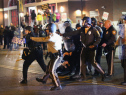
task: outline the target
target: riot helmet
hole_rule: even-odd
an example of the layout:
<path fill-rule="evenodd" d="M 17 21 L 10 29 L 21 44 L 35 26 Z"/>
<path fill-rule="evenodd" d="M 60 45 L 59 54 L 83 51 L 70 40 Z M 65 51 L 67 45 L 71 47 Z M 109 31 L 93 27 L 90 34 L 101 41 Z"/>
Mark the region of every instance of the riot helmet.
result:
<path fill-rule="evenodd" d="M 85 17 L 81 20 L 83 20 L 83 25 L 82 23 L 83 27 L 88 28 L 91 24 L 91 18 L 89 17 Z"/>
<path fill-rule="evenodd" d="M 66 27 L 71 26 L 70 22 L 69 21 L 65 21 L 63 25 Z"/>
<path fill-rule="evenodd" d="M 83 22 L 88 24 L 91 25 L 91 18 L 89 17 L 85 17 L 81 20 L 83 20 Z"/>
<path fill-rule="evenodd" d="M 91 23 L 93 26 L 97 25 L 97 21 L 96 18 L 92 17 L 94 18 L 91 18 Z"/>
<path fill-rule="evenodd" d="M 49 32 L 54 33 L 56 32 L 56 25 L 53 23 L 49 23 L 48 25 L 47 23 L 46 29 L 50 30 L 49 31 Z"/>

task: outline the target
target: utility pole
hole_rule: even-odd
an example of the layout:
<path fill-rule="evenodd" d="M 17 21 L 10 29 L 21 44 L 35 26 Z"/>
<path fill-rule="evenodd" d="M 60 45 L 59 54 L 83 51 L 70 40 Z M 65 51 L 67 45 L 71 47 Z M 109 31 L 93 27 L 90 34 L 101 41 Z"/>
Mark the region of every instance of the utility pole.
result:
<path fill-rule="evenodd" d="M 19 12 L 19 0 L 17 0 L 17 9 L 18 21 L 18 26 L 20 26 L 20 22 L 19 24 L 20 21 L 20 19 L 19 15 L 20 17 Z"/>
<path fill-rule="evenodd" d="M 83 4 L 82 0 L 81 1 L 81 15 L 83 15 Z"/>

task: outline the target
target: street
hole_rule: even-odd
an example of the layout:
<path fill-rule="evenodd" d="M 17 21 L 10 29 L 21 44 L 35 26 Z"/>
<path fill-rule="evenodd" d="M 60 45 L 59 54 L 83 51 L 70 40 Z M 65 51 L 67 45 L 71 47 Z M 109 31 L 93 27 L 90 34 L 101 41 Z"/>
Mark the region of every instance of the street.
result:
<path fill-rule="evenodd" d="M 121 66 L 120 60 L 116 57 L 115 56 L 114 63 L 114 76 L 109 80 L 104 82 L 102 81 L 100 76 L 98 77 L 87 76 L 88 80 L 86 81 L 79 82 L 70 80 L 68 80 L 68 76 L 59 76 L 63 89 L 59 91 L 50 91 L 49 89 L 53 86 L 50 78 L 47 82 L 47 84 L 38 83 L 35 79 L 37 77 L 42 77 L 44 73 L 37 62 L 35 61 L 32 63 L 28 71 L 28 84 L 26 85 L 22 85 L 18 82 L 21 80 L 22 76 L 22 72 L 23 62 L 25 60 L 21 60 L 22 48 L 18 49 L 20 50 L 14 51 L 10 51 L 6 49 L 4 50 L 0 50 L 0 86 L 0 95 L 126 95 L 126 86 L 120 85 L 120 84 L 123 80 L 123 70 Z M 105 58 L 105 56 L 103 56 L 101 60 L 101 65 L 104 70 L 107 71 L 107 66 Z M 48 58 L 45 62 L 47 64 L 49 60 Z"/>

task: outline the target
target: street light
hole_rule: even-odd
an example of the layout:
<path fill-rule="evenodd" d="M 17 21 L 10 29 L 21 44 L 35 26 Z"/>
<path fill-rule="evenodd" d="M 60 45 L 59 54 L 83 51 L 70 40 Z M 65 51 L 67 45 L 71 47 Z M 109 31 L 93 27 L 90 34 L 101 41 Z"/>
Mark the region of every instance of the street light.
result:
<path fill-rule="evenodd" d="M 60 8 L 61 13 L 62 12 L 64 12 L 64 7 L 62 5 Z"/>
<path fill-rule="evenodd" d="M 6 20 L 8 17 L 8 15 L 6 14 L 4 16 Z"/>

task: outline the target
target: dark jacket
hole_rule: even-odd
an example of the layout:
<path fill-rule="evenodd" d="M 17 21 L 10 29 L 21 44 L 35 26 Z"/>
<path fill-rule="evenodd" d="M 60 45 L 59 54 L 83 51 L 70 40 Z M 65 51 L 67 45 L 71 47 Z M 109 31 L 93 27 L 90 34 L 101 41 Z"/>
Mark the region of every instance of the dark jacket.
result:
<path fill-rule="evenodd" d="M 34 20 L 35 20 L 36 15 L 33 11 L 31 14 L 31 19 Z"/>
<path fill-rule="evenodd" d="M 83 27 L 79 30 L 68 33 L 66 33 L 62 36 L 71 36 L 79 34 L 81 38 L 81 41 L 84 46 L 84 47 L 88 48 L 90 45 L 94 45 L 95 47 L 99 44 L 100 40 L 100 35 L 98 31 L 97 32 L 96 28 L 92 27 L 91 26 L 87 33 L 86 35 L 85 32 L 85 28 Z"/>
<path fill-rule="evenodd" d="M 3 36 L 4 28 L 0 28 L 0 36 Z"/>
<path fill-rule="evenodd" d="M 30 49 L 35 49 L 33 48 L 37 47 L 42 45 L 38 42 L 35 42 L 30 39 L 30 37 L 35 37 L 34 33 L 32 32 L 26 35 L 26 43 Z"/>
<path fill-rule="evenodd" d="M 25 15 L 24 18 L 25 16 L 25 22 L 29 22 L 29 15 Z"/>
<path fill-rule="evenodd" d="M 117 32 L 113 26 L 112 25 L 109 29 L 104 31 L 103 33 L 103 37 L 100 44 L 103 45 L 101 44 L 106 43 L 108 47 L 109 46 L 113 46 L 116 41 L 116 36 Z"/>

